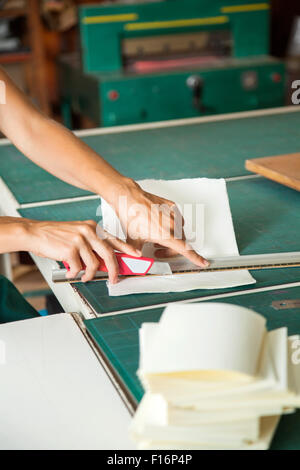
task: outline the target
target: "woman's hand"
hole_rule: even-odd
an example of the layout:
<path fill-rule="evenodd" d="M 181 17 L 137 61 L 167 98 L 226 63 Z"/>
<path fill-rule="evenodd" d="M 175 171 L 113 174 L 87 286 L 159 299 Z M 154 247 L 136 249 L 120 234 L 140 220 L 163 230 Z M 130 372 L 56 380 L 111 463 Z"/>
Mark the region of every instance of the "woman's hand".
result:
<path fill-rule="evenodd" d="M 107 234 L 92 220 L 76 222 L 53 222 L 47 221 L 43 222 L 24 219 L 20 219 L 23 220 L 25 232 L 24 238 L 23 249 L 31 252 L 39 256 L 53 259 L 59 261 L 66 261 L 70 267 L 69 278 L 75 277 L 82 269 L 82 260 L 86 267 L 84 276 L 82 278 L 83 282 L 92 280 L 97 270 L 99 263 L 95 254 L 96 253 L 103 259 L 108 269 L 109 279 L 111 283 L 117 283 L 119 269 L 114 250 L 118 250 L 133 256 L 139 256 L 140 252 L 128 244 Z"/>
<path fill-rule="evenodd" d="M 156 252 L 157 257 L 165 257 L 174 256 L 174 254 L 181 254 L 195 264 L 201 267 L 207 267 L 210 263 L 194 251 L 186 241 L 183 228 L 184 221 L 175 203 L 142 190 L 138 184 L 132 180 L 127 180 L 125 185 L 115 192 L 115 198 L 111 199 L 110 203 L 114 208 L 121 222 L 127 237 L 127 242 L 140 251 L 145 241 L 152 242 L 159 248 Z"/>

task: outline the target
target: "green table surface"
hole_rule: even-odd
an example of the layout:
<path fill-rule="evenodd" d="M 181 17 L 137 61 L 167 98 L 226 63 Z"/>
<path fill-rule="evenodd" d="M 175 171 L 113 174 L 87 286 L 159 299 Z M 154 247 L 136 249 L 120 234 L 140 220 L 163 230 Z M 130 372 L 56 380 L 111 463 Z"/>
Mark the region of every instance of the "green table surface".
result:
<path fill-rule="evenodd" d="M 158 322 L 164 308 L 155 308 L 153 309 L 143 310 L 117 315 L 107 316 L 85 321 L 86 328 L 115 369 L 120 379 L 137 403 L 141 400 L 144 392 L 136 374 L 138 366 L 139 347 L 138 331 L 143 322 Z M 253 293 L 235 296 L 214 301 L 234 304 L 253 309 L 264 316 L 267 320 L 267 330 L 288 326 L 288 335 L 300 334 L 300 308 L 276 310 L 272 305 L 273 301 L 295 300 L 300 298 L 300 287 L 274 290 L 258 293 Z M 272 449 L 300 449 L 300 410 L 294 414 L 283 416 L 272 444 Z M 184 303 L 182 309 L 184 315 Z"/>
<path fill-rule="evenodd" d="M 255 254 L 300 251 L 300 193 L 263 178 L 241 180 L 228 182 L 227 185 L 234 225 L 238 244 L 241 254 Z M 253 289 L 300 281 L 300 268 L 290 268 L 286 269 L 260 270 L 252 272 L 257 284 L 228 289 L 206 290 L 198 290 L 176 293 L 141 294 L 116 297 L 108 297 L 106 282 L 91 282 L 86 284 L 80 283 L 76 284 L 76 288 L 83 297 L 88 301 L 96 313 L 105 313 L 162 304 L 174 301 L 193 299 L 205 296 L 249 289 Z M 99 199 L 95 199 L 55 205 L 22 209 L 18 212 L 25 217 L 41 220 L 78 220 L 89 219 L 100 220 L 99 210 Z"/>
<path fill-rule="evenodd" d="M 214 177 L 234 177 L 248 174 L 244 167 L 245 159 L 295 152 L 299 151 L 300 145 L 299 137 L 300 119 L 300 112 L 288 112 L 283 114 L 229 120 L 171 127 L 89 136 L 82 139 L 105 158 L 121 172 L 135 179 L 154 178 L 162 178 L 173 179 L 199 176 Z M 20 204 L 74 197 L 90 194 L 58 180 L 29 161 L 12 145 L 0 146 L 0 175 Z M 59 159 L 59 155 L 52 156 Z"/>

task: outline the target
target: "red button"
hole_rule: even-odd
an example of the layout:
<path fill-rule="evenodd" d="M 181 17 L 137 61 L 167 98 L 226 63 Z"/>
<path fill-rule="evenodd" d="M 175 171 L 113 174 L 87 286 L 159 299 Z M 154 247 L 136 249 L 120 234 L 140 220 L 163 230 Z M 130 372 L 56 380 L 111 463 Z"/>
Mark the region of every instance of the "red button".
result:
<path fill-rule="evenodd" d="M 272 73 L 271 77 L 273 82 L 279 83 L 280 81 L 281 83 L 282 77 L 280 73 L 275 73 L 277 72 L 273 73 Z"/>
<path fill-rule="evenodd" d="M 110 90 L 108 93 L 108 97 L 111 101 L 115 101 L 119 98 L 119 94 L 118 91 L 114 90 Z"/>

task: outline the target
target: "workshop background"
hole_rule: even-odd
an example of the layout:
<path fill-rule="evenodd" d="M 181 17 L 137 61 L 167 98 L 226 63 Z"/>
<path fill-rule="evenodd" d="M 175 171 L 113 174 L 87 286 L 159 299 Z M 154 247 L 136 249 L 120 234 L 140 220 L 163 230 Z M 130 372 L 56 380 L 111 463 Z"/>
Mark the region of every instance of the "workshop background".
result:
<path fill-rule="evenodd" d="M 72 129 L 78 129 L 131 124 L 275 107 L 292 104 L 293 80 L 300 80 L 300 2 L 296 0 L 275 0 L 263 2 L 250 0 L 185 0 L 113 1 L 109 2 L 76 0 L 0 0 L 0 63 L 17 84 L 43 112 Z M 51 310 L 51 297 L 47 285 L 26 253 L 12 256 L 13 280 L 31 303 L 44 315 Z"/>

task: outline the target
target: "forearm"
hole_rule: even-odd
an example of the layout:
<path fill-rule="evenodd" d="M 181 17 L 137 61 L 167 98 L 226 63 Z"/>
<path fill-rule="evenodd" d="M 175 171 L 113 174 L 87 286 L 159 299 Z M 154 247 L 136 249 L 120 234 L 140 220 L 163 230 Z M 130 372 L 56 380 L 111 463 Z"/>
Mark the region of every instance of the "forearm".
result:
<path fill-rule="evenodd" d="M 122 193 L 122 188 L 127 186 L 128 180 L 117 171 L 95 152 L 71 132 L 56 122 L 44 116 L 36 110 L 21 92 L 15 86 L 5 73 L 0 70 L 0 78 L 6 82 L 6 104 L 0 105 L 0 126 L 5 135 L 15 144 L 17 148 L 35 163 L 59 178 L 70 184 L 102 195 L 109 202 L 113 202 L 116 193 Z"/>
<path fill-rule="evenodd" d="M 127 185 L 127 179 L 111 166 L 100 156 L 83 142 L 77 138 L 68 130 L 54 121 L 37 115 L 33 120 L 29 129 L 27 129 L 27 135 L 23 142 L 16 144 L 24 154 L 37 164 L 54 175 L 70 184 L 101 195 L 109 202 L 111 202 L 116 193 L 121 191 L 123 186 Z"/>
<path fill-rule="evenodd" d="M 28 249 L 27 245 L 28 245 L 26 233 L 26 219 L 23 219 L 11 217 L 0 217 L 0 254 L 11 252 L 23 251 Z"/>

